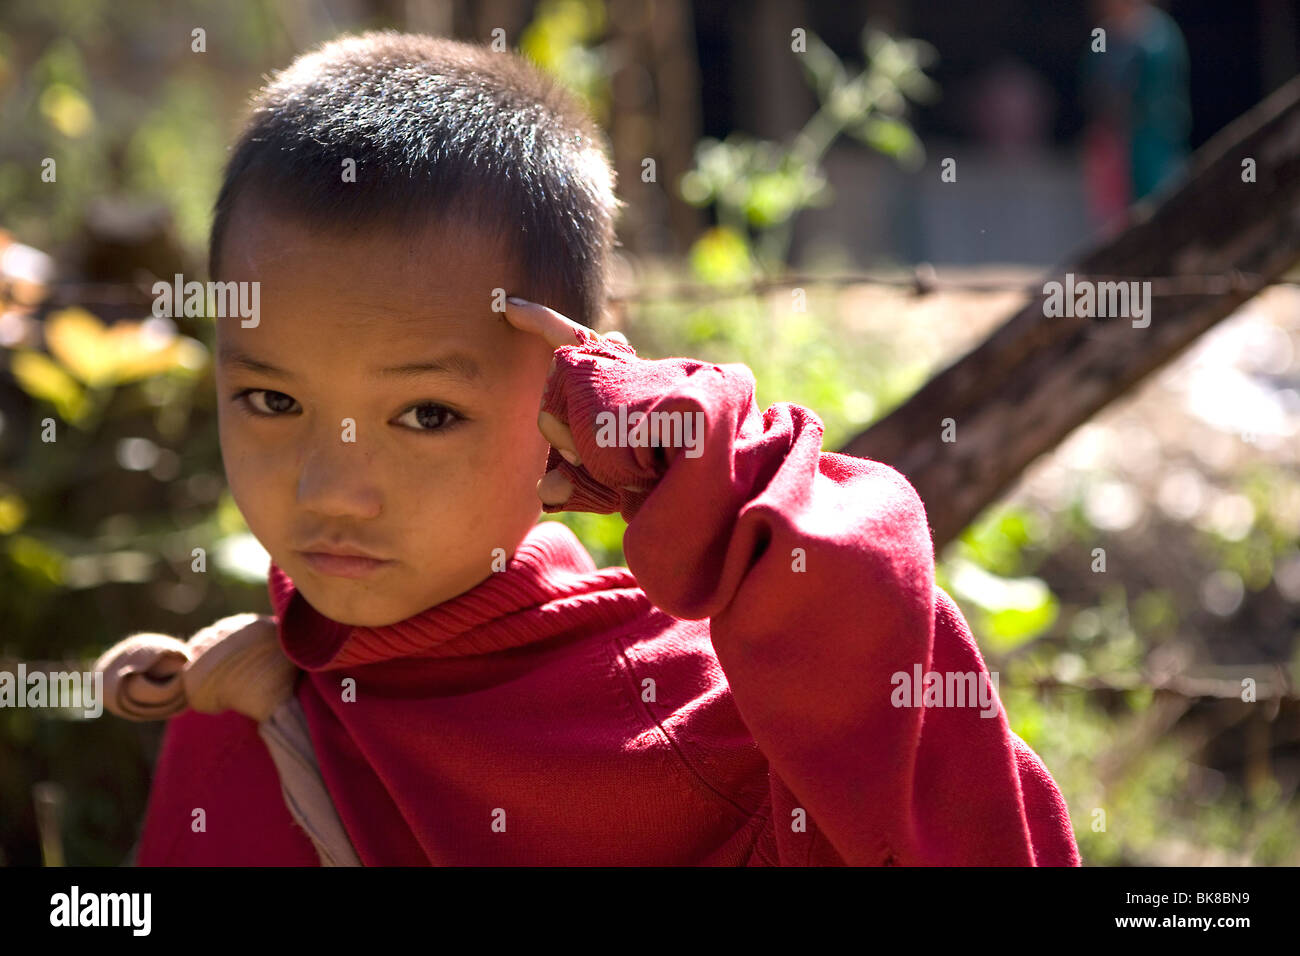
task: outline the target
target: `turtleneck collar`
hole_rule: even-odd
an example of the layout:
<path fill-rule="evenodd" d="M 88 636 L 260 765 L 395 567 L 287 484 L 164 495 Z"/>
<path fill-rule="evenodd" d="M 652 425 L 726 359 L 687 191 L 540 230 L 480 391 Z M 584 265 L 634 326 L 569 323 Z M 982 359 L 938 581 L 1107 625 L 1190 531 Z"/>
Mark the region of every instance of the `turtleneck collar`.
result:
<path fill-rule="evenodd" d="M 272 562 L 268 578 L 269 595 L 279 624 L 280 642 L 289 658 L 306 671 L 318 671 L 407 657 L 454 657 L 493 652 L 534 642 L 580 628 L 604 629 L 652 607 L 628 568 L 614 567 L 598 570 L 588 552 L 569 528 L 554 520 L 535 524 L 503 571 L 494 573 L 471 590 L 400 622 L 380 627 L 351 626 L 328 619 L 309 604 L 286 573 Z"/>

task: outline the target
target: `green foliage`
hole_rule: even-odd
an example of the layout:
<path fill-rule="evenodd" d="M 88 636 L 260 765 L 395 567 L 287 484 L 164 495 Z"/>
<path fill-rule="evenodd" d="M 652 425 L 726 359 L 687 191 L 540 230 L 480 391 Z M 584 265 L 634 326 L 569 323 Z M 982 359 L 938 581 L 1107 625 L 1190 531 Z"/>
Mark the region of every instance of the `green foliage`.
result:
<path fill-rule="evenodd" d="M 606 12 L 603 0 L 543 0 L 538 5 L 533 19 L 523 32 L 519 46 L 520 52 L 542 68 L 553 74 L 582 99 L 596 120 L 603 124 L 608 121 L 610 96 L 609 71 L 604 50 L 596 42 L 603 36 L 606 25 Z"/>
<path fill-rule="evenodd" d="M 587 549 L 598 567 L 624 566 L 623 537 L 627 526 L 620 514 L 601 515 L 579 512 L 560 512 L 543 515 L 542 520 L 555 520 L 567 526 L 576 534 Z"/>
<path fill-rule="evenodd" d="M 0 209 L 4 209 L 4 227 L 35 247 L 52 250 L 77 237 L 93 200 L 128 195 L 160 201 L 173 215 L 178 239 L 191 250 L 202 249 L 231 127 L 214 118 L 236 115 L 253 81 L 290 51 L 281 19 L 258 0 L 232 0 L 228 3 L 190 2 L 162 11 L 153 0 L 7 0 L 0 24 L 0 126 L 9 134 L 0 139 Z M 192 53 L 189 31 L 198 25 L 208 30 L 208 52 Z M 46 157 L 57 161 L 57 182 L 41 182 L 41 163 Z M 150 50 L 143 60 L 122 51 Z"/>
<path fill-rule="evenodd" d="M 219 112 L 211 85 L 203 76 L 181 76 L 168 83 L 158 101 L 143 115 L 125 147 L 126 186 L 140 195 L 160 196 L 174 213 L 179 234 L 187 245 L 196 248 L 204 247 L 210 222 L 213 196 L 226 156 L 223 143 L 212 135 L 211 117 Z"/>
<path fill-rule="evenodd" d="M 963 532 L 947 558 L 936 566 L 936 582 L 965 609 L 972 628 L 990 650 L 997 652 L 1011 651 L 1047 632 L 1057 620 L 1060 609 L 1059 602 L 1043 579 L 1022 574 L 1028 563 L 1027 553 L 1041 546 L 1047 533 L 1040 516 L 1016 507 L 993 508 Z"/>
<path fill-rule="evenodd" d="M 680 185 L 682 197 L 696 206 L 717 205 L 720 222 L 727 228 L 738 233 L 748 225 L 763 230 L 784 223 L 798 211 L 809 206 L 824 205 L 830 200 L 829 187 L 823 175 L 814 165 L 788 148 L 736 133 L 721 142 L 707 137 L 697 145 L 694 168 L 683 177 Z"/>
<path fill-rule="evenodd" d="M 828 205 L 833 194 L 821 168 L 822 157 L 843 132 L 914 170 L 923 162 L 924 149 L 904 117 L 908 99 L 924 103 L 937 95 L 937 88 L 923 70 L 936 58 L 933 48 L 921 41 L 896 39 L 868 27 L 861 36 L 868 67 L 851 75 L 841 60 L 814 34 L 807 34 L 807 52 L 795 52 L 821 105 L 791 142 L 780 144 L 733 132 L 722 142 L 708 137 L 697 144 L 694 168 L 684 175 L 679 185 L 682 198 L 696 206 L 715 208 L 719 227 L 700 238 L 690 253 L 695 275 L 705 281 L 722 283 L 740 280 L 755 272 L 779 272 L 786 264 L 791 222 L 801 210 Z"/>
<path fill-rule="evenodd" d="M 983 637 L 985 645 L 996 651 L 1010 651 L 1039 636 L 1054 624 L 1059 612 L 1059 604 L 1046 583 L 1035 577 L 1007 578 L 991 573 L 972 561 L 959 556 L 949 560 L 941 575 L 936 571 L 936 578 L 963 606 L 973 610 L 970 624 Z"/>
<path fill-rule="evenodd" d="M 108 327 L 86 309 L 65 309 L 46 317 L 44 349 L 16 349 L 5 352 L 14 382 L 30 400 L 30 420 L 4 425 L 26 441 L 0 479 L 0 616 L 7 624 L 0 636 L 0 659 L 63 660 L 83 668 L 108 645 L 133 631 L 152 630 L 184 636 L 235 608 L 266 611 L 265 565 L 257 579 L 232 573 L 220 557 L 244 526 L 216 505 L 221 467 L 206 344 L 163 321 L 120 321 Z M 130 846 L 147 791 L 149 769 L 143 758 L 161 730 L 109 720 L 71 727 L 50 714 L 15 711 L 0 715 L 0 763 L 17 781 L 56 780 L 68 794 L 64 824 L 67 860 L 74 864 L 118 864 Z M 12 863 L 39 863 L 29 791 L 2 791 L 0 797 L 0 844 Z M 191 549 L 198 546 L 214 555 L 205 574 L 190 574 Z M 210 322 L 185 320 L 201 338 L 211 334 Z M 145 453 L 142 461 L 124 453 L 126 447 Z M 56 441 L 41 440 L 51 427 Z"/>

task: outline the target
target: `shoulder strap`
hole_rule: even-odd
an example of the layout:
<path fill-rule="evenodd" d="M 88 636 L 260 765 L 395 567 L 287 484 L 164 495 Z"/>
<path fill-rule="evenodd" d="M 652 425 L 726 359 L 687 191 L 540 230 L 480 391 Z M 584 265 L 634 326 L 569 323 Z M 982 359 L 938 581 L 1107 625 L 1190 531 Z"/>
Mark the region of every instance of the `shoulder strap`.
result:
<path fill-rule="evenodd" d="M 95 662 L 94 669 L 104 674 L 105 706 L 113 713 L 131 720 L 166 719 L 188 708 L 212 714 L 231 708 L 253 719 L 277 769 L 286 806 L 314 844 L 323 866 L 362 866 L 323 782 L 304 714 L 294 692 L 299 670 L 288 660 L 278 642 L 274 620 L 250 613 L 225 618 L 196 633 L 187 643 L 163 634 L 136 634 L 114 645 Z"/>
<path fill-rule="evenodd" d="M 266 744 L 279 774 L 284 801 L 294 819 L 306 832 L 314 844 L 323 866 L 362 866 L 361 862 L 345 830 L 324 784 L 301 706 L 294 696 L 275 709 L 270 716 L 258 725 L 259 734 Z"/>

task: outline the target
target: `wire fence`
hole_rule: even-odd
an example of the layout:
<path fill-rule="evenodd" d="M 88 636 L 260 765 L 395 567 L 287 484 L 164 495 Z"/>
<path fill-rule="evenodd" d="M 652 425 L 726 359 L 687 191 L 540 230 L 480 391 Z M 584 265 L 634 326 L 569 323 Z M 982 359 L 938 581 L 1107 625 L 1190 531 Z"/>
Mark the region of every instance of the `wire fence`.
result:
<path fill-rule="evenodd" d="M 871 286 L 909 291 L 916 296 L 949 293 L 1018 293 L 1031 297 L 1046 295 L 1043 285 L 1070 274 L 1076 287 L 1086 284 L 1150 282 L 1150 294 L 1155 297 L 1210 296 L 1245 293 L 1254 294 L 1273 286 L 1300 288 L 1300 279 L 1273 278 L 1237 271 L 1218 274 L 1157 276 L 1078 273 L 1046 273 L 1040 282 L 1009 281 L 1005 279 L 941 279 L 934 268 L 923 264 L 909 273 L 852 272 L 828 274 L 809 273 L 760 278 L 734 283 L 676 283 L 660 288 L 640 288 L 610 295 L 612 304 L 684 301 L 706 301 L 768 294 L 775 291 L 814 286 Z M 147 304 L 153 300 L 152 284 L 160 278 L 137 283 L 60 281 L 50 285 L 48 294 L 38 305 L 56 307 L 92 303 L 120 305 Z"/>
<path fill-rule="evenodd" d="M 639 290 L 610 297 L 615 302 L 682 301 L 740 297 L 808 286 L 878 286 L 910 291 L 915 297 L 948 292 L 973 293 L 1020 293 L 1030 297 L 1045 295 L 1044 284 L 1070 273 L 1076 286 L 1086 283 L 1151 282 L 1150 295 L 1160 297 L 1256 293 L 1274 285 L 1300 288 L 1300 280 L 1273 278 L 1236 271 L 1220 274 L 1167 276 L 1107 275 L 1066 272 L 1048 275 L 1042 281 L 1031 283 L 1002 280 L 941 280 L 933 268 L 922 265 L 909 274 L 851 273 L 825 274 L 802 274 L 760 279 L 726 285 L 702 283 L 682 283 L 655 290 Z"/>

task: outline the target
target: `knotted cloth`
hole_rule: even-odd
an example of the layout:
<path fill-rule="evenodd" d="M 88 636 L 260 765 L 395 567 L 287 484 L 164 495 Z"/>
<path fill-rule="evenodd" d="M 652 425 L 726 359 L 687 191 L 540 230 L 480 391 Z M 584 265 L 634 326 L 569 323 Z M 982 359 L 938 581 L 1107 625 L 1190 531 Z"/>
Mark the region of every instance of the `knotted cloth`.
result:
<path fill-rule="evenodd" d="M 94 669 L 103 674 L 105 706 L 116 715 L 135 721 L 167 719 L 189 708 L 206 714 L 234 710 L 255 720 L 279 774 L 283 797 L 292 816 L 312 840 L 323 866 L 361 866 L 360 860 L 338 816 L 322 779 L 303 712 L 293 692 L 300 671 L 285 655 L 279 643 L 275 621 L 270 617 L 247 613 L 224 618 L 197 632 L 188 642 L 152 632 L 133 635 L 114 645 L 95 662 Z"/>

